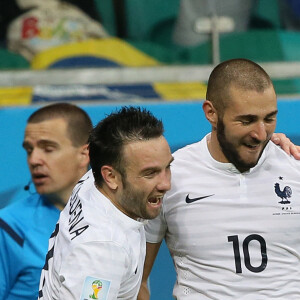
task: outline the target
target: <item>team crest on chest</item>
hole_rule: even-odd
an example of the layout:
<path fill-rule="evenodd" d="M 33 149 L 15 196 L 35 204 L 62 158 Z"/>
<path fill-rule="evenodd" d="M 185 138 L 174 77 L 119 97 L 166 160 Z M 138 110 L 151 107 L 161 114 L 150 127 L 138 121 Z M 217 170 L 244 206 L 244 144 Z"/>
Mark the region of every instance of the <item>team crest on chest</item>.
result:
<path fill-rule="evenodd" d="M 290 186 L 284 186 L 283 184 L 282 190 L 279 183 L 275 183 L 274 188 L 275 188 L 275 192 L 278 197 L 281 198 L 281 202 L 280 200 L 279 203 L 284 204 L 289 204 L 292 202 L 287 198 L 291 198 L 292 194 L 292 190 Z M 281 176 L 280 178 L 282 178 Z"/>
<path fill-rule="evenodd" d="M 273 215 L 299 214 L 300 212 L 297 212 L 293 211 L 292 203 L 293 204 L 292 198 L 293 192 L 291 187 L 287 184 L 285 184 L 283 176 L 279 176 L 277 182 L 274 183 L 274 192 L 277 197 L 282 213 L 276 213 Z"/>

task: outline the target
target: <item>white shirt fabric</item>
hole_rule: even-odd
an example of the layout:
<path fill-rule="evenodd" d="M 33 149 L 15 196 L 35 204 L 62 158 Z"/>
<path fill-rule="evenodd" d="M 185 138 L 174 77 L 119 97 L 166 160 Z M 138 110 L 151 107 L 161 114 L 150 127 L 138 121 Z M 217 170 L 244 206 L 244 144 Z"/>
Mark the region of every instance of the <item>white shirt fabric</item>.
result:
<path fill-rule="evenodd" d="M 300 300 L 300 163 L 270 142 L 267 146 L 257 165 L 248 172 L 241 174 L 231 163 L 221 163 L 214 160 L 209 153 L 207 146 L 208 135 L 202 141 L 185 147 L 175 153 L 171 168 L 172 176 L 172 188 L 165 196 L 161 215 L 147 224 L 145 228 L 147 241 L 153 243 L 161 241 L 164 237 L 175 263 L 177 278 L 173 293 L 176 299 L 193 300 L 215 299 L 220 300 L 267 300 L 271 299 Z"/>
<path fill-rule="evenodd" d="M 39 299 L 62 299 L 66 300 L 79 299 L 97 299 L 101 300 L 120 299 L 136 299 L 141 281 L 145 254 L 145 241 L 144 222 L 140 222 L 128 217 L 119 210 L 95 187 L 92 173 L 90 170 L 77 184 L 68 203 L 62 212 L 55 231 L 49 241 L 49 251 L 46 258 L 46 264 L 41 275 Z M 93 284 L 102 286 L 97 295 L 93 293 Z"/>

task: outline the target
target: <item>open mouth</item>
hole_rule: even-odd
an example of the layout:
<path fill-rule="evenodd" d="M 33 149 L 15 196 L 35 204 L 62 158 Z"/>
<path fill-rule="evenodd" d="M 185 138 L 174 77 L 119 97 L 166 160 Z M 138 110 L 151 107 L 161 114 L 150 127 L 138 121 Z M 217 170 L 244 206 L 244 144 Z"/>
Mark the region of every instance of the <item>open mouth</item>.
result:
<path fill-rule="evenodd" d="M 157 206 L 161 204 L 163 197 L 164 196 L 158 196 L 156 197 L 152 197 L 148 199 L 148 203 L 152 206 Z"/>
<path fill-rule="evenodd" d="M 259 148 L 260 144 L 253 145 L 249 144 L 244 144 L 247 148 L 252 149 L 254 150 Z"/>
<path fill-rule="evenodd" d="M 41 184 L 47 177 L 46 175 L 42 174 L 33 174 L 32 177 L 34 183 L 37 184 Z"/>

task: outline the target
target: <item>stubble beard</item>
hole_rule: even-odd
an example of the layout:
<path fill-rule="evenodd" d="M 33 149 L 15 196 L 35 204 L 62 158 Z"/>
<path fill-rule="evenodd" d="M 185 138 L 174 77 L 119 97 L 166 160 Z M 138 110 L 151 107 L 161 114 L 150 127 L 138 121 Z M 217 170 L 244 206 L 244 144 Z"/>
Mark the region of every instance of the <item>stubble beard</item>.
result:
<path fill-rule="evenodd" d="M 257 159 L 255 162 L 248 163 L 243 160 L 236 149 L 236 145 L 235 147 L 231 142 L 227 140 L 225 132 L 225 127 L 224 123 L 222 119 L 220 119 L 217 126 L 216 130 L 217 134 L 217 138 L 222 151 L 225 156 L 229 162 L 233 164 L 241 173 L 245 172 L 252 168 L 256 166 L 268 142 L 266 142 Z"/>
<path fill-rule="evenodd" d="M 124 188 L 122 198 L 122 204 L 125 210 L 129 212 L 131 217 L 135 219 L 139 218 L 146 219 L 152 219 L 153 217 L 147 212 L 146 207 L 146 203 L 142 202 L 143 200 L 144 202 L 145 197 L 144 193 L 140 191 L 137 191 L 131 187 L 130 182 L 129 184 L 126 180 L 123 185 Z"/>

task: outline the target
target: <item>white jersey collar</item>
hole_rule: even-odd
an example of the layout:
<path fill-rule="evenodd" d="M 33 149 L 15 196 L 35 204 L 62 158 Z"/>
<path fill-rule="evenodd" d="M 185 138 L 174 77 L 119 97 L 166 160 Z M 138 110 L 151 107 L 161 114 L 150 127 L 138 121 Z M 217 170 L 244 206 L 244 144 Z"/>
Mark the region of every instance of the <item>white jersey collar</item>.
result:
<path fill-rule="evenodd" d="M 220 162 L 214 159 L 211 155 L 208 148 L 208 139 L 210 139 L 210 134 L 212 133 L 208 133 L 205 137 L 202 141 L 203 141 L 203 151 L 205 151 L 205 152 L 210 164 L 217 169 L 232 173 L 241 174 L 241 172 L 231 163 L 226 163 Z M 267 149 L 270 147 L 270 143 L 268 143 L 263 152 L 256 166 L 252 168 L 248 171 L 243 173 L 244 174 L 248 174 L 253 172 L 265 161 Z"/>

